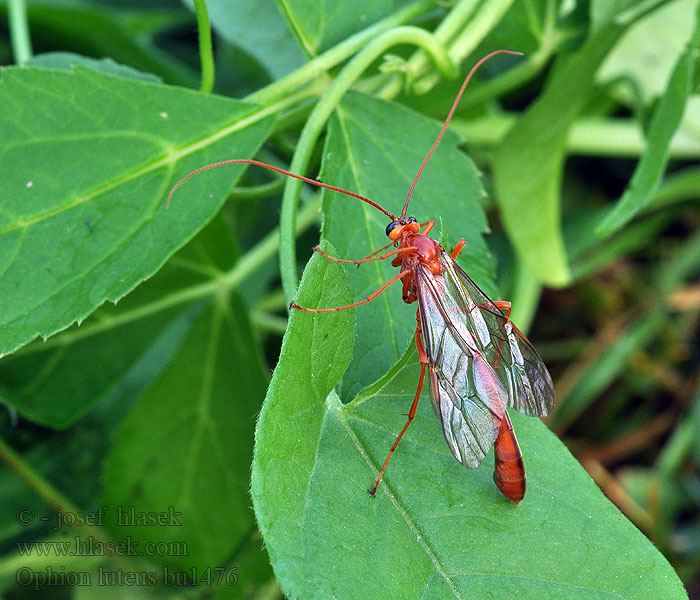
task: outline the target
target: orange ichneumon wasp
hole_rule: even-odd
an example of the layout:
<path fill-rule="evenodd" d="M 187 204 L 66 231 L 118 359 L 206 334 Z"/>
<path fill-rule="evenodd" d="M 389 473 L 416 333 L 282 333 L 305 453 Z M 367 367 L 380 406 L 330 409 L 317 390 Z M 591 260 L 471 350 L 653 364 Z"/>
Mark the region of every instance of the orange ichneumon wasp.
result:
<path fill-rule="evenodd" d="M 339 311 L 369 303 L 393 283 L 402 279 L 404 303 L 417 302 L 415 340 L 421 367 L 417 389 L 404 426 L 398 435 L 369 493 L 374 496 L 389 462 L 405 432 L 414 419 L 427 371 L 430 383 L 429 392 L 448 446 L 456 459 L 467 468 L 477 468 L 493 445 L 495 456 L 494 481 L 503 495 L 517 505 L 525 495 L 525 470 L 521 452 L 506 407 L 510 407 L 530 416 L 546 416 L 554 405 L 554 389 L 548 370 L 531 344 L 510 319 L 510 302 L 490 300 L 455 261 L 467 242 L 462 238 L 450 253 L 428 235 L 436 223 L 432 220 L 422 224 L 407 215 L 409 201 L 422 172 L 439 143 L 473 74 L 485 61 L 498 54 L 522 54 L 499 49 L 478 61 L 467 75 L 436 139 L 417 172 L 398 217 L 368 198 L 255 160 L 241 159 L 226 160 L 202 167 L 183 178 L 169 191 L 168 204 L 176 189 L 189 178 L 205 170 L 225 165 L 242 163 L 260 166 L 326 189 L 342 193 L 365 202 L 385 214 L 391 220 L 386 229 L 390 243 L 363 259 L 351 260 L 332 257 L 317 246 L 313 249 L 332 261 L 357 265 L 392 258 L 391 265 L 399 268 L 399 272 L 366 298 L 345 306 L 313 309 L 291 303 L 289 308 L 316 313 Z"/>

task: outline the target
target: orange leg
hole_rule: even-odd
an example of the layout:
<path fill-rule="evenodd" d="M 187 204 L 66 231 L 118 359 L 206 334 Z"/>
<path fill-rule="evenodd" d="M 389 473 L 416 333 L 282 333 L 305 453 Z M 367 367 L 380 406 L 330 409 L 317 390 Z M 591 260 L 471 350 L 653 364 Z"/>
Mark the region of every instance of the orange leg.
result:
<path fill-rule="evenodd" d="M 314 246 L 313 250 L 319 253 L 326 258 L 335 262 L 354 264 L 358 265 L 362 263 L 379 260 L 383 260 L 391 256 L 400 254 L 404 252 L 417 250 L 412 246 L 405 247 L 394 250 L 377 257 L 371 255 L 363 259 L 355 260 L 340 259 L 329 255 L 318 246 Z"/>
<path fill-rule="evenodd" d="M 409 274 L 411 271 L 402 271 L 396 276 L 389 280 L 378 289 L 365 299 L 345 306 L 321 309 L 313 309 L 300 306 L 293 302 L 288 306 L 291 308 L 295 308 L 302 311 L 315 313 L 334 312 L 351 308 L 370 302 L 377 296 L 394 282 Z"/>
<path fill-rule="evenodd" d="M 451 256 L 453 260 L 456 260 L 459 255 L 465 246 L 466 245 L 466 241 L 462 238 L 454 248 L 452 252 L 451 251 Z"/>
<path fill-rule="evenodd" d="M 421 228 L 425 226 L 425 229 L 421 232 L 423 235 L 427 235 L 433 228 L 435 225 L 435 221 L 431 220 L 427 222 L 420 224 Z"/>
<path fill-rule="evenodd" d="M 417 319 L 418 321 L 416 329 L 415 340 L 421 365 L 421 372 L 416 392 L 411 407 L 407 415 L 407 421 L 391 448 L 387 457 L 380 471 L 377 479 L 373 487 L 369 492 L 370 496 L 374 497 L 377 489 L 389 462 L 401 439 L 407 429 L 415 417 L 418 403 L 424 383 L 426 367 L 428 360 L 420 338 L 421 329 L 418 310 L 417 313 Z"/>
<path fill-rule="evenodd" d="M 509 319 L 509 316 L 511 312 L 511 302 L 507 301 L 494 301 L 494 305 L 495 305 L 499 308 L 506 311 L 506 318 Z"/>

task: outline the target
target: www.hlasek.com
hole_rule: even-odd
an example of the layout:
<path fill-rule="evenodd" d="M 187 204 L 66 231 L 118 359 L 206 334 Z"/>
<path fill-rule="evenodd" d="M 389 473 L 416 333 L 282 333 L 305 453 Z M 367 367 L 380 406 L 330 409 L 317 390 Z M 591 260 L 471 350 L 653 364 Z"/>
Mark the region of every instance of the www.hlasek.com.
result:
<path fill-rule="evenodd" d="M 85 538 L 76 535 L 72 540 L 60 541 L 17 542 L 16 546 L 20 556 L 54 556 L 58 557 L 93 556 L 165 556 L 172 557 L 189 555 L 187 542 L 166 541 L 141 543 L 128 536 L 121 542 L 96 540 L 92 535 Z"/>
<path fill-rule="evenodd" d="M 34 570 L 27 567 L 21 567 L 16 571 L 15 580 L 18 585 L 37 591 L 54 586 L 152 586 L 159 584 L 166 586 L 191 586 L 195 585 L 216 587 L 235 586 L 238 581 L 237 567 L 209 567 L 199 572 L 195 567 L 185 571 L 177 571 L 164 566 L 160 570 L 144 571 L 131 571 L 120 569 L 107 569 L 101 566 L 94 571 L 68 571 L 63 566 L 59 568 L 48 567 L 42 570 Z"/>

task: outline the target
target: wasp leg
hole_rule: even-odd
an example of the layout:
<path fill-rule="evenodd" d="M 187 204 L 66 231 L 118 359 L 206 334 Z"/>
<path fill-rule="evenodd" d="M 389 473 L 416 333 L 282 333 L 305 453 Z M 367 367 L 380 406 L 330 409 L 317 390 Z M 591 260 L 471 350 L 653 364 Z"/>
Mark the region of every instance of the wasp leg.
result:
<path fill-rule="evenodd" d="M 404 277 L 410 273 L 410 271 L 403 271 L 391 279 L 384 284 L 378 289 L 365 299 L 345 306 L 331 308 L 317 309 L 302 307 L 293 302 L 289 306 L 290 308 L 294 308 L 302 311 L 315 313 L 334 312 L 351 308 L 370 302 L 375 298 L 383 291 L 393 283 Z"/>
<path fill-rule="evenodd" d="M 416 392 L 411 407 L 407 415 L 407 421 L 391 448 L 387 457 L 380 471 L 377 479 L 373 487 L 369 492 L 370 496 L 375 496 L 376 491 L 391 458 L 405 432 L 414 419 L 421 393 L 424 383 L 426 367 L 428 363 L 428 359 L 421 340 L 421 327 L 419 317 L 419 311 L 417 311 L 417 324 L 415 336 L 415 341 L 418 352 L 421 365 L 421 372 Z"/>

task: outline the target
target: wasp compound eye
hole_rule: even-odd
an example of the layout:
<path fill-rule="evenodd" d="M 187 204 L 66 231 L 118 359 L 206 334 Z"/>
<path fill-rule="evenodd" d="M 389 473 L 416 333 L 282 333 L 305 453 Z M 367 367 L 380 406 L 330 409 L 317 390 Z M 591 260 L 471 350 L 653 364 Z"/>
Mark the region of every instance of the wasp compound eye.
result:
<path fill-rule="evenodd" d="M 411 216 L 411 217 L 408 218 L 407 223 L 413 223 L 417 222 L 416 218 Z"/>
<path fill-rule="evenodd" d="M 386 229 L 386 235 L 389 236 L 392 231 L 399 225 L 399 221 L 391 221 L 393 222 L 389 223 Z"/>

